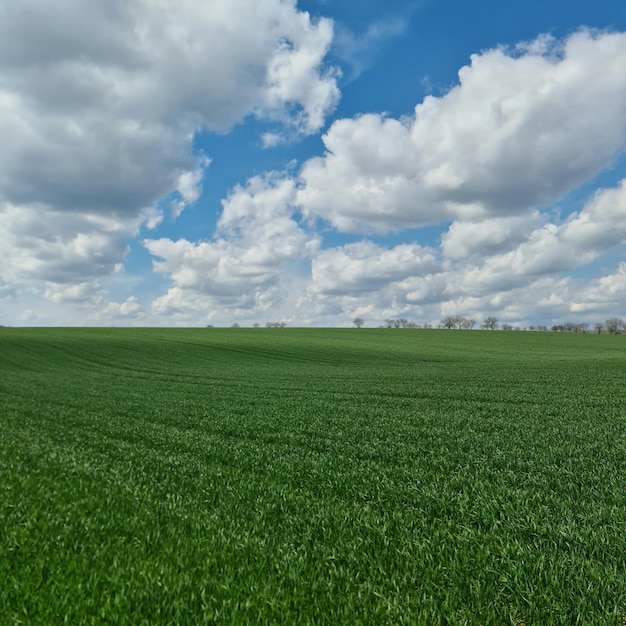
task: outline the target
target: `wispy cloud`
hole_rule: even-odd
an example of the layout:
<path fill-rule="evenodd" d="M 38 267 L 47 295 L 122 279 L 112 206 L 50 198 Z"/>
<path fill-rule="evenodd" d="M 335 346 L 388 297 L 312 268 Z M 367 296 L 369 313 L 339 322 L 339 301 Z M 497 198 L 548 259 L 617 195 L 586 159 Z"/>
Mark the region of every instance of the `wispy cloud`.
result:
<path fill-rule="evenodd" d="M 357 34 L 340 24 L 335 27 L 336 33 L 332 48 L 332 52 L 347 65 L 349 71 L 345 78 L 349 82 L 357 79 L 375 63 L 384 46 L 388 41 L 405 33 L 407 28 L 407 18 L 397 17 L 388 17 L 370 24 L 364 32 Z"/>

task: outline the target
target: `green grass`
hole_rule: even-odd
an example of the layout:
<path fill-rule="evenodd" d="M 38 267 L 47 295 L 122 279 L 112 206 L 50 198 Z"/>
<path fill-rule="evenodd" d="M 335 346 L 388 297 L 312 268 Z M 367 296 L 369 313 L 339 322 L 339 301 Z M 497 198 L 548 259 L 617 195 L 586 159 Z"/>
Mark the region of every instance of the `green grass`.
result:
<path fill-rule="evenodd" d="M 0 329 L 0 624 L 335 624 L 622 625 L 626 614 L 626 336 L 466 331 L 269 329 Z"/>

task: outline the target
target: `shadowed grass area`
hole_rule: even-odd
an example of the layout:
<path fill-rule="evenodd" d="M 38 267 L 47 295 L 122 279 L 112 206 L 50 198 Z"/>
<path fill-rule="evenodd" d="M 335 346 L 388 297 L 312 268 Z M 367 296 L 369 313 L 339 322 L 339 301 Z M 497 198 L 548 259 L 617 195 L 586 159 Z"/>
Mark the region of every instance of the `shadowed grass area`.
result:
<path fill-rule="evenodd" d="M 621 625 L 626 614 L 626 336 L 466 331 L 295 329 L 0 329 L 0 623 L 235 624 L 324 624 Z"/>

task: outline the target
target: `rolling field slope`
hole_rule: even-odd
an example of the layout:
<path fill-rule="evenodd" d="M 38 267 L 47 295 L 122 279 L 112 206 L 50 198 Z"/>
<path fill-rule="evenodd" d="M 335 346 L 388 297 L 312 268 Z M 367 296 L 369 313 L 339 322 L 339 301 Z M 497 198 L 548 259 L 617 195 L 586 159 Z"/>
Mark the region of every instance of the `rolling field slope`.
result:
<path fill-rule="evenodd" d="M 626 608 L 626 336 L 473 331 L 286 329 L 0 329 L 0 624 L 355 624 L 622 625 Z"/>

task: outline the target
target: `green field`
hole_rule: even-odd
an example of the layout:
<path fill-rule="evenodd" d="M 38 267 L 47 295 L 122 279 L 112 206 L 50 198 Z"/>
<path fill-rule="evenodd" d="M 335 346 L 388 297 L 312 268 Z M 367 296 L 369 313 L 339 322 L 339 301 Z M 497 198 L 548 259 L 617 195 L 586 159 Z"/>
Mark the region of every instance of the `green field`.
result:
<path fill-rule="evenodd" d="M 618 625 L 626 619 L 626 336 L 516 332 L 277 328 L 273 329 L 0 329 L 0 624 L 330 624 Z"/>

